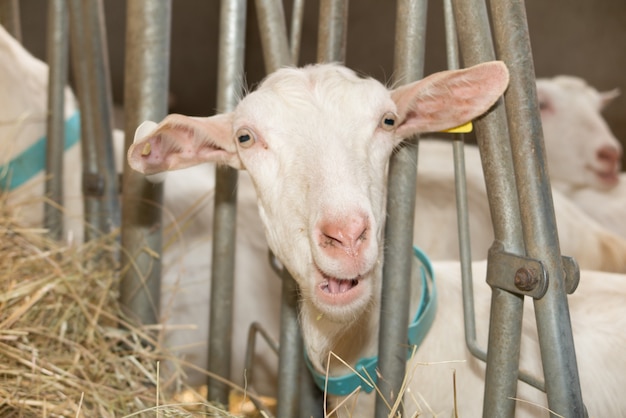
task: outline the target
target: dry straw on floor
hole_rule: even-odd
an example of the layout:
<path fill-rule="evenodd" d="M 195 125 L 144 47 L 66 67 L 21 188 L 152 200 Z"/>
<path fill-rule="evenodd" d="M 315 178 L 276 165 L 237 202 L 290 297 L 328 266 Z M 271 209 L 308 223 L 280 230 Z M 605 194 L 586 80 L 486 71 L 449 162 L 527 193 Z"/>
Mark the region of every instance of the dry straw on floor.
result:
<path fill-rule="evenodd" d="M 173 357 L 155 341 L 155 333 L 126 321 L 118 303 L 118 278 L 109 254 L 116 245 L 114 237 L 106 237 L 72 248 L 47 240 L 45 231 L 20 227 L 4 204 L 0 201 L 0 417 L 110 417 L 143 416 L 157 417 L 188 416 L 230 416 L 208 405 L 178 405 L 168 393 L 182 388 L 176 373 L 168 373 L 168 379 L 157 379 L 159 363 Z"/>

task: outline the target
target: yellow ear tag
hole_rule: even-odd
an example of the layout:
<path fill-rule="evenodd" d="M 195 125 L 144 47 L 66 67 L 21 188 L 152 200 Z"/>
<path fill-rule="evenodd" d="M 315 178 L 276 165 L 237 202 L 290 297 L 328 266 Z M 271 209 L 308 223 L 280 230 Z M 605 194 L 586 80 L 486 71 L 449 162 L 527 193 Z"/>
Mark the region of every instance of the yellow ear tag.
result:
<path fill-rule="evenodd" d="M 468 123 L 461 125 L 457 127 L 446 130 L 442 131 L 444 132 L 453 133 L 468 133 L 472 131 L 473 127 L 472 122 L 468 122 Z"/>

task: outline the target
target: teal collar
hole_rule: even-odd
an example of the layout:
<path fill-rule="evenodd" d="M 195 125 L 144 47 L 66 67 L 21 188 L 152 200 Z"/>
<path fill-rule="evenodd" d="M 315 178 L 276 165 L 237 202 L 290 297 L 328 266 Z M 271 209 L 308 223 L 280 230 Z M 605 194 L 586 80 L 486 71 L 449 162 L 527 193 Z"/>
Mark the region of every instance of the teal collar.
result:
<path fill-rule="evenodd" d="M 410 347 L 407 357 L 413 352 L 413 347 L 419 347 L 433 324 L 436 312 L 437 298 L 433 271 L 431 263 L 427 256 L 418 248 L 413 246 L 414 254 L 421 264 L 420 269 L 423 289 L 416 315 L 408 328 L 408 340 Z M 322 390 L 330 394 L 338 396 L 344 396 L 349 394 L 359 387 L 367 393 L 371 393 L 377 381 L 378 356 L 359 359 L 353 369 L 357 372 L 337 377 L 327 376 L 318 372 L 314 369 L 306 352 L 305 353 L 305 361 L 317 386 Z"/>
<path fill-rule="evenodd" d="M 46 168 L 46 148 L 47 138 L 44 136 L 8 163 L 0 166 L 0 190 L 10 191 L 19 187 Z M 66 151 L 78 142 L 80 138 L 80 113 L 77 111 L 65 121 L 64 138 L 65 143 L 64 150 Z"/>

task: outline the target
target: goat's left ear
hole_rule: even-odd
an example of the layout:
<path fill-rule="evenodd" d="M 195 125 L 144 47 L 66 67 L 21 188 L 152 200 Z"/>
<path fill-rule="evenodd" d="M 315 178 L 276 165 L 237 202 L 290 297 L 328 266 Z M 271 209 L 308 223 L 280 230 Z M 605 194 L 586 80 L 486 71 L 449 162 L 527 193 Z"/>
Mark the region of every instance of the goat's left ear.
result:
<path fill-rule="evenodd" d="M 233 138 L 232 129 L 232 113 L 227 113 L 204 118 L 189 117 L 181 115 L 169 115 L 163 121 L 146 133 L 143 132 L 143 124 L 138 129 L 142 135 L 137 135 L 134 142 L 129 149 L 127 156 L 130 167 L 147 175 L 185 168 L 207 162 L 229 165 L 234 168 L 241 169 L 241 165 Z"/>
<path fill-rule="evenodd" d="M 391 96 L 396 104 L 399 117 L 399 123 L 396 131 L 399 136 L 404 138 L 417 133 L 442 131 L 462 125 L 485 113 L 497 100 L 501 96 L 508 86 L 509 76 L 508 70 L 504 63 L 496 61 L 481 64 L 462 70 L 454 70 L 435 73 L 419 81 L 402 86 L 392 91 Z"/>
<path fill-rule="evenodd" d="M 601 105 L 601 109 L 603 109 L 607 106 L 614 101 L 615 98 L 619 97 L 621 93 L 619 88 L 615 88 L 609 91 L 601 92 L 600 91 Z"/>

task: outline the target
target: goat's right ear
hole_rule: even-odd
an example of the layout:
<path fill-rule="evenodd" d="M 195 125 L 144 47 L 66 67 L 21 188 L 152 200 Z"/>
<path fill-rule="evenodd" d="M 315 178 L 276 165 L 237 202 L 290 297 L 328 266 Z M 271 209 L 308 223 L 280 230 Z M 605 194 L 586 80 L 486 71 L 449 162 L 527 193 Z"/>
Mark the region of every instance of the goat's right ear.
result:
<path fill-rule="evenodd" d="M 169 115 L 150 132 L 143 136 L 135 139 L 128 151 L 127 158 L 131 168 L 147 175 L 190 167 L 201 163 L 212 162 L 219 164 L 225 164 L 238 169 L 242 168 L 233 139 L 232 128 L 232 113 L 227 113 L 204 118 L 189 117 L 181 115 Z"/>

